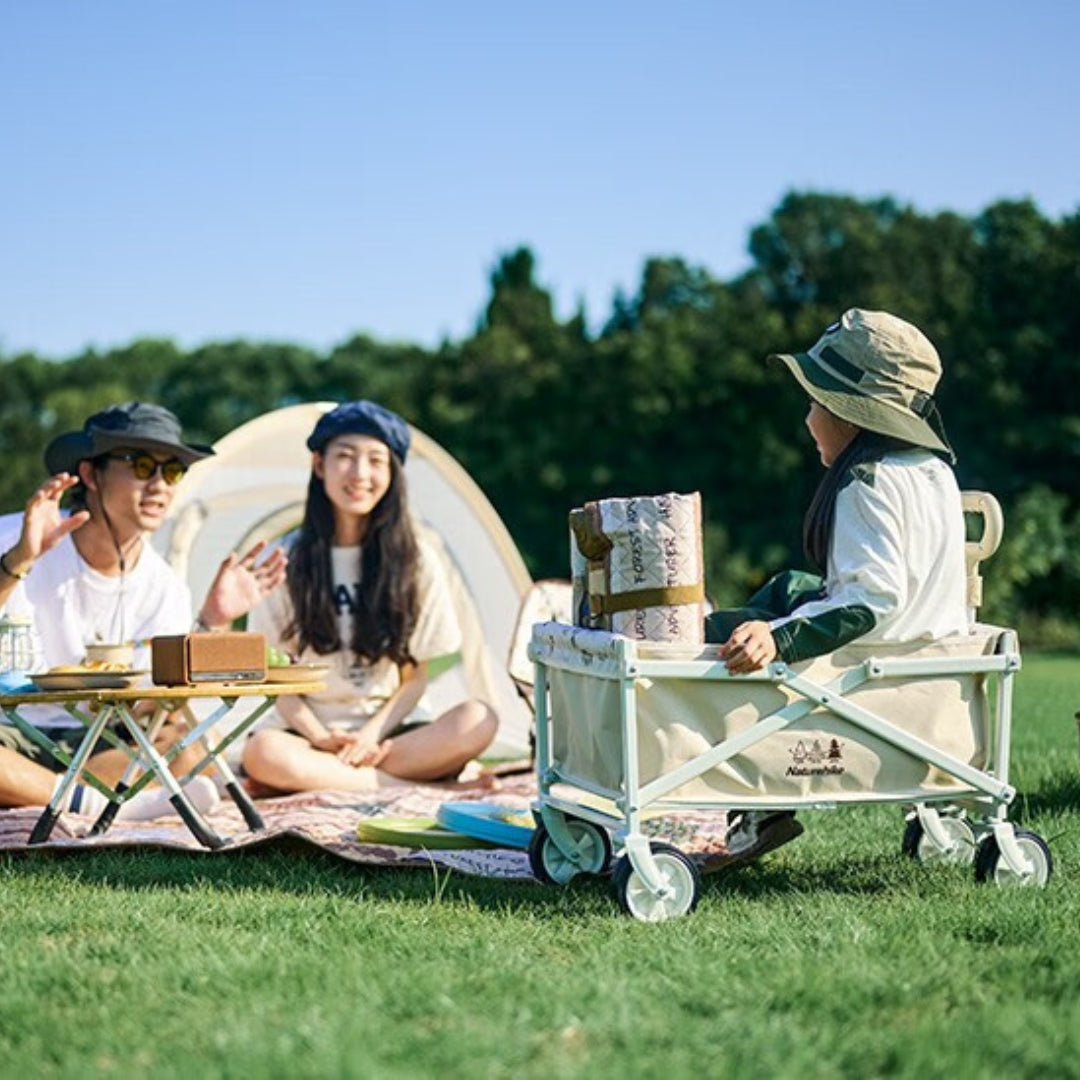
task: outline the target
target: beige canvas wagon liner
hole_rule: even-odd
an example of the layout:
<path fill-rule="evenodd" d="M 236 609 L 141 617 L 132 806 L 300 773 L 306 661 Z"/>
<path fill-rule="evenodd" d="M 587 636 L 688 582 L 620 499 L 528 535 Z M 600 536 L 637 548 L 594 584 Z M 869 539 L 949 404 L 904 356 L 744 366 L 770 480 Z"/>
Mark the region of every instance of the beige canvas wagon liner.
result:
<path fill-rule="evenodd" d="M 626 791 L 640 792 L 639 807 L 661 798 L 666 802 L 743 806 L 914 799 L 1006 789 L 982 771 L 994 757 L 988 673 L 1013 671 L 1020 663 L 1013 632 L 981 624 L 966 634 L 924 645 L 855 645 L 799 665 L 775 665 L 771 674 L 735 677 L 728 675 L 714 647 L 625 641 L 611 634 L 548 623 L 535 626 L 531 651 L 550 693 L 551 776 L 613 799 Z"/>

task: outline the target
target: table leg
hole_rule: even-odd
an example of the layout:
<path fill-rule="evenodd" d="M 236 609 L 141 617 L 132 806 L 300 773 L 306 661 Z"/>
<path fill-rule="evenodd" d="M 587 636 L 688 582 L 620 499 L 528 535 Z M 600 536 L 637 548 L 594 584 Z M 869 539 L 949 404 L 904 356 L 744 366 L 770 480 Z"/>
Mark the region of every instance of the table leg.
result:
<path fill-rule="evenodd" d="M 259 831 L 265 829 L 265 823 L 251 798 L 243 788 L 228 762 L 218 749 L 212 749 L 206 736 L 199 739 L 200 744 L 215 768 L 220 772 L 227 792 L 252 831 Z M 183 710 L 186 721 L 194 731 L 198 726 L 197 721 L 191 712 L 189 705 L 185 703 Z"/>
<path fill-rule="evenodd" d="M 111 708 L 102 708 L 87 727 L 86 733 L 48 804 L 35 824 L 28 841 L 29 844 L 39 844 L 48 840 L 59 817 L 68 792 L 78 779 L 111 713 Z"/>
<path fill-rule="evenodd" d="M 252 831 L 260 831 L 265 829 L 265 822 L 248 793 L 243 788 L 234 774 L 231 780 L 227 780 L 225 786 L 228 793 L 240 811 L 245 820 Z"/>
<path fill-rule="evenodd" d="M 90 830 L 90 835 L 94 836 L 104 834 L 112 824 L 118 812 L 124 796 L 132 786 L 130 780 L 138 765 L 138 759 L 132 756 L 120 780 L 115 786 L 114 790 L 118 798 L 115 802 L 111 799 Z M 157 708 L 149 728 L 148 738 L 153 741 L 168 715 L 167 709 Z"/>
<path fill-rule="evenodd" d="M 194 807 L 171 772 L 164 757 L 159 753 L 140 726 L 125 710 L 120 710 L 123 720 L 145 759 L 152 769 L 159 782 L 168 790 L 170 802 L 197 840 L 206 847 L 213 850 L 221 848 L 227 842 L 205 820 Z"/>
<path fill-rule="evenodd" d="M 235 704 L 236 698 L 225 702 L 223 708 L 215 712 L 209 721 L 199 722 L 192 712 L 189 704 L 185 703 L 182 708 L 190 733 L 183 742 L 197 741 L 204 751 L 206 756 L 187 774 L 187 780 L 210 766 L 216 768 L 221 775 L 227 792 L 252 831 L 259 831 L 265 828 L 265 822 L 248 793 L 244 789 L 225 757 L 223 752 L 241 732 L 247 729 L 265 712 L 269 702 L 264 703 L 248 717 L 224 740 L 212 748 L 206 734 L 224 720 Z"/>

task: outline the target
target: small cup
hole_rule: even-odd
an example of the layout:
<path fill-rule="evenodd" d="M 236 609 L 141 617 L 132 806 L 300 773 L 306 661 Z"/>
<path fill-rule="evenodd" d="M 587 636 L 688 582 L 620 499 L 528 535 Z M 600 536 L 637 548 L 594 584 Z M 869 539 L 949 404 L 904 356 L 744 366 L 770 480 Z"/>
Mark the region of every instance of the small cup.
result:
<path fill-rule="evenodd" d="M 113 644 L 94 643 L 86 645 L 86 660 L 93 662 L 103 662 L 117 665 L 127 670 L 133 669 L 134 661 L 134 644 L 129 642 Z"/>

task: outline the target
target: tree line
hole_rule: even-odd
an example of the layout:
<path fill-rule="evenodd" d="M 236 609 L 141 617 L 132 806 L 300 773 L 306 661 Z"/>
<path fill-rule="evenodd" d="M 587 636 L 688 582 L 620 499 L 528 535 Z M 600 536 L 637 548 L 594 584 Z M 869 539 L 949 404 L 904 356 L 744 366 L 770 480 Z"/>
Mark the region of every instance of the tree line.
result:
<path fill-rule="evenodd" d="M 156 338 L 55 362 L 27 353 L 0 357 L 4 393 L 0 408 L 0 510 L 17 510 L 42 477 L 41 447 L 108 403 L 135 398 L 161 402 L 176 411 L 193 440 L 212 441 L 263 411 L 302 401 L 374 397 L 441 442 L 469 471 L 502 515 L 535 576 L 567 576 L 567 511 L 591 498 L 678 490 L 703 492 L 708 591 L 717 603 L 735 603 L 778 567 L 801 564 L 801 518 L 821 471 L 802 423 L 807 403 L 791 379 L 762 361 L 768 353 L 806 347 L 847 307 L 889 310 L 919 325 L 938 346 L 946 372 L 937 396 L 957 455 L 960 486 L 994 492 L 1006 510 L 1006 538 L 986 573 L 985 618 L 1014 623 L 1047 644 L 1080 645 L 1080 323 L 1080 213 L 1052 221 L 1029 201 L 997 201 L 975 216 L 920 212 L 891 198 L 864 200 L 833 194 L 792 192 L 749 234 L 750 269 L 727 282 L 677 257 L 647 259 L 636 292 L 616 295 L 603 327 L 591 330 L 583 310 L 559 320 L 527 247 L 501 255 L 491 273 L 489 300 L 469 337 L 428 348 L 355 336 L 324 353 L 289 344 L 218 342 L 187 351 Z"/>

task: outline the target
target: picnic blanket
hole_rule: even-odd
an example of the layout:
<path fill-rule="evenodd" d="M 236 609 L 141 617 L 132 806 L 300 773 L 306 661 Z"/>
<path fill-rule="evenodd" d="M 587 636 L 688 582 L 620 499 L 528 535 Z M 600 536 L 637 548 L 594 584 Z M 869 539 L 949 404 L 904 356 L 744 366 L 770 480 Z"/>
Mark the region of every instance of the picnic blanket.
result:
<path fill-rule="evenodd" d="M 533 775 L 504 778 L 496 791 L 459 792 L 425 784 L 361 795 L 329 791 L 258 800 L 257 805 L 267 827 L 257 833 L 250 832 L 236 808 L 227 797 L 207 819 L 219 833 L 230 838 L 226 846 L 213 853 L 203 848 L 176 815 L 150 822 L 116 822 L 103 836 L 87 836 L 93 820 L 74 814 L 61 815 L 48 842 L 31 846 L 27 842 L 41 808 L 0 810 L 0 851 L 64 850 L 73 851 L 121 847 L 149 847 L 182 849 L 214 856 L 286 840 L 301 841 L 351 862 L 375 866 L 430 868 L 433 864 L 480 877 L 531 880 L 527 852 L 502 848 L 451 850 L 427 850 L 358 841 L 357 825 L 362 819 L 384 817 L 435 817 L 441 802 L 482 801 L 525 812 L 537 792 Z M 698 859 L 722 850 L 726 819 L 722 813 L 685 813 L 649 822 L 647 831 L 677 845 Z"/>

